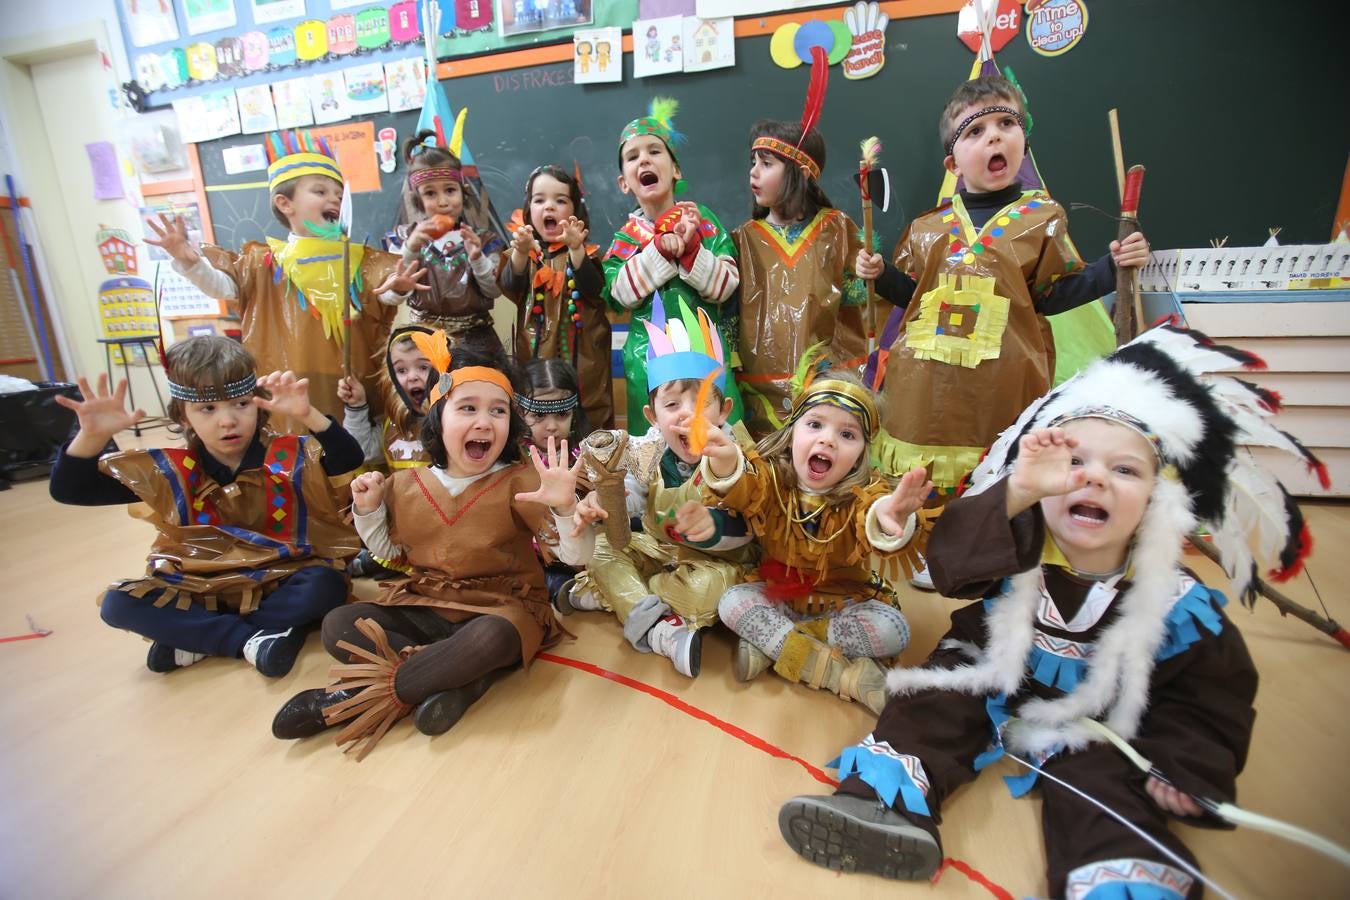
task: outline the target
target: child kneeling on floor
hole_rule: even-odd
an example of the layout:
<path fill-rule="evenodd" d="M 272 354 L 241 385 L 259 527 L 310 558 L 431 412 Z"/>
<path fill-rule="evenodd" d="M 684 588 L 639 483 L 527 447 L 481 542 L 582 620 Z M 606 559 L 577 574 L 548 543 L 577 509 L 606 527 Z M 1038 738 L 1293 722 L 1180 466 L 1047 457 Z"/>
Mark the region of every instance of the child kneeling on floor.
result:
<path fill-rule="evenodd" d="M 1189 331 L 1164 325 L 1143 335 L 1035 402 L 990 450 L 965 495 L 949 504 L 933 530 L 926 558 L 943 595 L 984 599 L 953 613 L 951 628 L 924 668 L 894 670 L 887 679 L 892 695 L 871 735 L 836 759 L 842 783 L 833 797 L 795 797 L 779 811 L 780 830 L 794 850 L 817 864 L 908 880 L 928 880 L 943 858 L 937 823 L 947 798 L 1005 753 L 1028 771 L 1007 781 L 1017 797 L 1040 781 L 1049 895 L 1076 898 L 1195 898 L 1203 890 L 1194 857 L 1167 826 L 1171 816 L 1214 827 L 1226 822 L 1204 812 L 1197 800 L 1231 801 L 1250 744 L 1257 674 L 1240 634 L 1221 612 L 1226 600 L 1181 566 L 1183 540 L 1200 525 L 1209 530 L 1240 595 L 1245 595 L 1259 563 L 1275 566 L 1275 579 L 1294 575 L 1310 546 L 1300 513 L 1280 484 L 1240 444 L 1266 445 L 1293 453 L 1324 476 L 1326 471 L 1309 452 L 1266 420 L 1279 399 L 1252 384 L 1207 373 L 1261 361 Z M 1064 785 L 1083 790 L 1139 827 L 1133 832 Z M 1128 742 L 1154 764 L 1147 772 L 1114 746 Z M 1249 530 L 1264 535 L 1255 561 L 1246 545 Z"/>

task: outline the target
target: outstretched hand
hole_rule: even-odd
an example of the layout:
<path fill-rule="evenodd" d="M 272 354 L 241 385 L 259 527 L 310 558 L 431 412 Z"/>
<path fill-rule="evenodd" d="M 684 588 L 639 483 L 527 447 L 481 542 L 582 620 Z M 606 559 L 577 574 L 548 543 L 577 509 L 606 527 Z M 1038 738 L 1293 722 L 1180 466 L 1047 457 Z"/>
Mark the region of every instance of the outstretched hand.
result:
<path fill-rule="evenodd" d="M 728 478 L 735 474 L 739 456 L 735 443 L 720 427 L 708 427 L 701 456 L 708 458 L 711 474 L 719 480 Z"/>
<path fill-rule="evenodd" d="M 1068 494 L 1084 486 L 1087 476 L 1084 470 L 1073 466 L 1073 450 L 1077 445 L 1077 440 L 1069 437 L 1062 428 L 1044 428 L 1035 430 L 1020 438 L 1018 455 L 1008 482 L 1007 497 L 1008 515 L 1013 516 L 1047 497 Z"/>
<path fill-rule="evenodd" d="M 516 502 L 534 502 L 549 506 L 558 516 L 567 517 L 574 515 L 577 506 L 575 494 L 578 473 L 582 464 L 581 456 L 569 466 L 568 442 L 564 439 L 559 443 L 550 435 L 545 455 L 541 456 L 537 446 L 529 447 L 530 456 L 540 480 L 540 487 L 534 491 L 515 494 Z"/>
<path fill-rule="evenodd" d="M 877 522 L 887 534 L 898 536 L 903 533 L 907 518 L 921 507 L 932 491 L 933 483 L 928 479 L 926 470 L 922 467 L 915 467 L 902 476 L 894 491 L 877 504 Z"/>
<path fill-rule="evenodd" d="M 91 388 L 87 378 L 79 377 L 78 383 L 83 399 L 79 401 L 59 394 L 54 398 L 56 403 L 75 412 L 79 423 L 79 431 L 68 447 L 68 452 L 73 456 L 90 458 L 98 456 L 111 438 L 120 431 L 131 428 L 145 418 L 146 414 L 143 410 L 127 411 L 125 404 L 127 381 L 121 380 L 111 394 L 108 389 L 108 376 L 100 374 L 97 380 L 97 389 Z"/>
<path fill-rule="evenodd" d="M 389 292 L 404 295 L 410 294 L 417 290 L 430 290 L 430 284 L 423 281 L 423 277 L 427 274 L 427 270 L 418 261 L 408 262 L 399 257 L 395 269 L 383 283 L 376 288 L 376 296 Z"/>
<path fill-rule="evenodd" d="M 157 237 L 153 238 L 145 237 L 144 242 L 148 245 L 159 247 L 176 260 L 185 265 L 192 265 L 200 257 L 188 238 L 185 220 L 180 216 L 168 217 L 160 212 L 158 222 L 152 217 L 145 221 Z"/>
<path fill-rule="evenodd" d="M 275 371 L 257 380 L 258 387 L 266 389 L 272 395 L 270 400 L 257 395 L 252 399 L 256 406 L 274 415 L 287 416 L 304 423 L 307 428 L 316 433 L 324 430 L 328 425 L 327 419 L 311 406 L 308 392 L 309 382 L 308 378 L 297 378 L 294 372 L 289 371 Z"/>
<path fill-rule="evenodd" d="M 511 263 L 514 270 L 518 273 L 523 273 L 527 267 L 529 259 L 532 254 L 540 252 L 540 246 L 535 237 L 533 228 L 528 225 L 521 225 L 512 235 L 510 244 L 511 252 Z"/>

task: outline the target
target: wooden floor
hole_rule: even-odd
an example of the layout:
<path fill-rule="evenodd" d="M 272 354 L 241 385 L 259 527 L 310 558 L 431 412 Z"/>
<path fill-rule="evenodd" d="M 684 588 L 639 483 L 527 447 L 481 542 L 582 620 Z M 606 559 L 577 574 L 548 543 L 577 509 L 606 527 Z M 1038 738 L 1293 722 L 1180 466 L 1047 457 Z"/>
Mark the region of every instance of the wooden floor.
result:
<path fill-rule="evenodd" d="M 0 494 L 0 572 L 4 573 L 0 637 L 27 632 L 26 614 L 53 634 L 0 646 L 0 897 L 374 897 L 393 896 L 608 897 L 989 897 L 988 891 L 949 869 L 935 888 L 832 873 L 796 858 L 777 834 L 776 813 L 785 798 L 829 790 L 810 773 L 869 730 L 868 711 L 766 674 L 747 686 L 733 681 L 730 634 L 719 629 L 704 643 L 702 675 L 694 682 L 677 675 L 666 660 L 628 650 L 612 617 L 580 613 L 566 621 L 578 637 L 554 651 L 673 694 L 692 712 L 621 681 L 546 660 L 499 683 L 450 733 L 431 740 L 401 722 L 361 765 L 339 753 L 328 737 L 283 744 L 269 736 L 272 714 L 294 691 L 323 684 L 330 661 L 314 636 L 289 677 L 267 681 L 241 661 L 213 659 L 167 677 L 143 668 L 147 643 L 101 623 L 93 599 L 110 580 L 139 572 L 153 531 L 120 508 L 84 509 L 57 506 L 39 481 Z M 1300 622 L 1281 619 L 1268 604 L 1251 613 L 1229 605 L 1263 674 L 1255 739 L 1238 797 L 1244 807 L 1303 825 L 1350 846 L 1349 653 Z M 1037 800 L 1011 800 L 996 775 L 1013 771 L 1005 761 L 951 800 L 943 828 L 946 851 L 1018 897 L 1045 893 Z M 1237 897 L 1345 897 L 1346 872 L 1309 851 L 1254 832 L 1184 831 L 1209 874 Z M 1350 623 L 1350 506 L 1327 503 L 1307 507 L 1318 547 L 1309 570 L 1333 616 Z M 951 602 L 910 591 L 905 598 L 915 637 L 905 663 L 919 662 L 942 634 Z M 1301 603 L 1318 603 L 1306 575 L 1288 588 Z"/>

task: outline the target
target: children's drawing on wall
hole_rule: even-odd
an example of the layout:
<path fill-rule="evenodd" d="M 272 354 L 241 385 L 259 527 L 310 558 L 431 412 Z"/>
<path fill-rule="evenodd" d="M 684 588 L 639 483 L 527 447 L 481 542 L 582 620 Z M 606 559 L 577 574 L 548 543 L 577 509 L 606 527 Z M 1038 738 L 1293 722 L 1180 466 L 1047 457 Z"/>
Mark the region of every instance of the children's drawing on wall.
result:
<path fill-rule="evenodd" d="M 267 85 L 256 85 L 236 90 L 242 132 L 249 134 L 262 133 L 277 129 L 277 119 L 273 103 L 271 91 Z"/>
<path fill-rule="evenodd" d="M 312 109 L 315 124 L 328 124 L 344 120 L 350 117 L 346 107 L 346 89 L 342 73 L 338 71 L 331 71 L 311 76 L 309 90 Z"/>
<path fill-rule="evenodd" d="M 419 109 L 424 105 L 426 94 L 425 60 L 419 57 L 385 64 L 386 87 L 390 112 L 398 112 Z"/>
<path fill-rule="evenodd" d="M 592 23 L 592 0 L 498 0 L 500 7 L 498 18 L 500 34 L 507 36 Z M 618 44 L 613 44 L 613 55 L 616 59 L 619 55 Z"/>
<path fill-rule="evenodd" d="M 460 34 L 468 34 L 478 31 L 491 31 L 493 21 L 493 9 L 492 0 L 455 0 L 454 5 L 455 9 L 454 30 Z"/>
<path fill-rule="evenodd" d="M 622 80 L 622 32 L 620 28 L 579 29 L 574 34 L 574 82 L 579 84 L 592 83 L 617 82 Z"/>
<path fill-rule="evenodd" d="M 123 17 L 133 44 L 138 47 L 179 39 L 179 32 L 174 13 L 172 0 L 121 0 Z"/>
<path fill-rule="evenodd" d="M 305 0 L 251 0 L 253 23 L 260 24 L 281 21 L 287 19 L 302 18 L 306 14 Z"/>
<path fill-rule="evenodd" d="M 683 20 L 683 71 L 692 72 L 731 66 L 735 65 L 734 24 L 732 18 L 704 19 L 686 16 Z"/>
<path fill-rule="evenodd" d="M 233 0 L 184 0 L 183 7 L 188 34 L 194 35 L 233 27 L 236 23 L 235 9 Z"/>
<path fill-rule="evenodd" d="M 345 105 L 349 116 L 379 113 L 388 111 L 384 66 L 379 63 L 372 63 L 343 70 L 346 92 Z"/>
<path fill-rule="evenodd" d="M 681 72 L 684 64 L 682 48 L 682 16 L 672 16 L 646 20 L 638 20 L 633 23 L 634 45 L 634 76 L 638 77 Z"/>
<path fill-rule="evenodd" d="M 309 82 L 307 78 L 298 78 L 274 82 L 271 86 L 278 129 L 287 129 L 313 125 L 313 114 L 309 96 Z"/>

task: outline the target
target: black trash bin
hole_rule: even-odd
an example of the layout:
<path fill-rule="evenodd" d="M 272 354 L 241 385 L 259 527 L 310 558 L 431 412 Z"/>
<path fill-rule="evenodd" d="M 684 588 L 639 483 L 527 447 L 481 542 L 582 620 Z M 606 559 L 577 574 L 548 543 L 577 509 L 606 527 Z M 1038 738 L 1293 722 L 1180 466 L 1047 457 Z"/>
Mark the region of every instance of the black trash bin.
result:
<path fill-rule="evenodd" d="M 75 384 L 56 382 L 39 382 L 35 390 L 0 395 L 0 480 L 10 481 L 48 476 L 59 449 L 70 438 L 77 422 L 75 413 L 57 404 L 55 398 L 63 395 L 77 400 L 81 398 L 79 389 Z"/>

